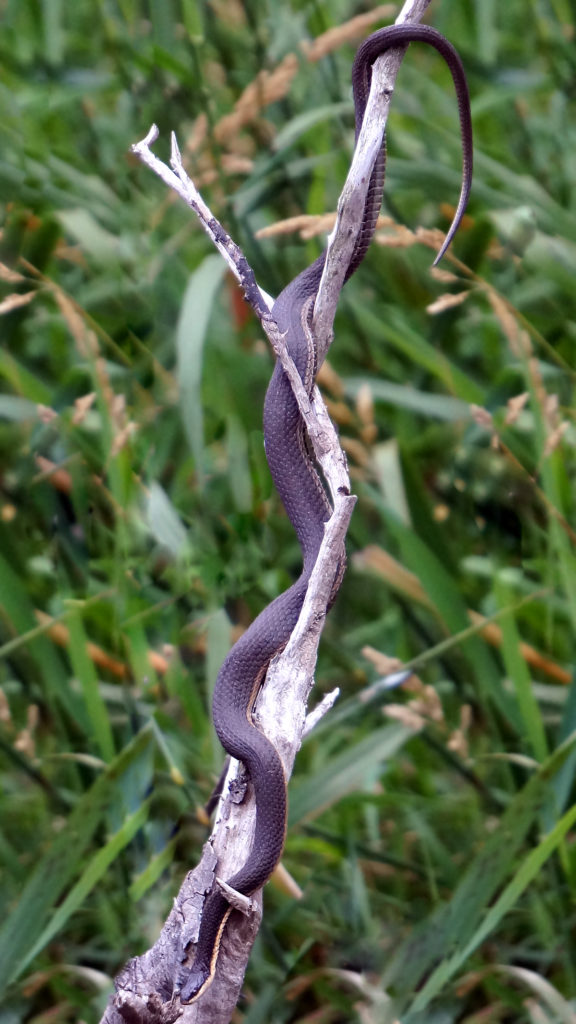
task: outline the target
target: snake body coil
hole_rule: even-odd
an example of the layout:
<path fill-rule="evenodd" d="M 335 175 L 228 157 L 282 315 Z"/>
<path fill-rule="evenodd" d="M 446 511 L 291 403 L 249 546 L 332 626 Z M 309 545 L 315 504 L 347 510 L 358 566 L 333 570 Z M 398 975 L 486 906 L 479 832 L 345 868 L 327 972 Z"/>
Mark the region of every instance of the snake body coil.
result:
<path fill-rule="evenodd" d="M 287 377 L 277 361 L 266 396 L 264 414 L 264 429 L 266 454 L 273 480 L 297 535 L 303 553 L 303 569 L 298 581 L 262 611 L 229 653 L 219 673 L 213 698 L 213 721 L 224 750 L 244 763 L 254 789 L 256 808 L 255 838 L 246 863 L 227 881 L 234 890 L 249 896 L 265 884 L 279 861 L 284 844 L 286 823 L 286 780 L 277 749 L 252 722 L 253 705 L 270 661 L 286 644 L 297 621 L 331 510 L 328 498 L 305 444 L 305 427 Z M 457 210 L 438 259 L 448 247 L 464 212 L 470 189 L 472 165 L 472 135 L 467 84 L 459 56 L 446 39 L 430 27 L 407 22 L 378 30 L 361 44 L 355 58 L 352 75 L 357 139 L 360 130 L 370 87 L 372 63 L 388 49 L 415 41 L 430 43 L 444 57 L 452 74 L 457 94 L 463 147 L 463 181 Z M 319 366 L 307 324 L 308 314 L 319 285 L 325 259 L 324 253 L 283 290 L 271 310 L 309 395 Z M 181 1002 L 190 1003 L 204 992 L 213 978 L 222 933 L 231 907 L 217 887 L 205 900 L 194 961 L 180 989 Z M 373 168 L 364 214 L 346 279 L 354 272 L 363 259 L 373 235 L 382 200 L 385 160 L 384 147 Z"/>

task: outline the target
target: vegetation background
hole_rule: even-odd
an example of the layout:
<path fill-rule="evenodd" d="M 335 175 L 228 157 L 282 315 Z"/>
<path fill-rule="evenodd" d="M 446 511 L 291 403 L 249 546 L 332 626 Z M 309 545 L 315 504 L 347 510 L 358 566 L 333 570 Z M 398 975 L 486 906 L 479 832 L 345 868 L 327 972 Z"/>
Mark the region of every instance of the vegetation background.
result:
<path fill-rule="evenodd" d="M 256 233 L 286 217 L 334 210 L 354 142 L 349 70 L 358 41 L 398 12 L 392 3 L 349 25 L 370 6 L 350 0 L 103 0 L 74 3 L 2 0 L 0 41 L 0 302 L 0 1024 L 98 1020 L 119 967 L 154 941 L 185 871 L 195 863 L 207 831 L 197 817 L 222 763 L 208 714 L 211 685 L 234 634 L 299 573 L 300 552 L 270 484 L 262 449 L 261 409 L 272 362 L 259 329 L 193 217 L 127 150 L 156 122 L 162 132 L 155 151 L 165 158 L 171 128 L 206 199 L 243 248 L 263 287 L 275 294 L 321 250 L 322 238 L 303 238 L 291 227 L 271 238 Z M 428 19 L 457 45 L 469 75 L 476 136 L 475 187 L 464 227 L 439 273 L 430 273 L 435 237 L 414 229 L 447 228 L 459 188 L 461 146 L 449 73 L 435 53 L 413 45 L 400 73 L 391 116 L 385 212 L 406 229 L 388 226 L 344 293 L 324 387 L 348 453 L 358 502 L 349 537 L 350 568 L 323 638 L 315 695 L 339 685 L 341 701 L 301 749 L 290 791 L 290 823 L 284 864 L 305 893 L 300 901 L 271 883 L 238 1022 L 416 1022 L 576 1021 L 575 693 L 576 573 L 575 540 L 576 221 L 574 0 L 434 0 Z M 416 667 L 412 684 L 392 693 L 377 682 L 394 667 L 391 655 Z"/>

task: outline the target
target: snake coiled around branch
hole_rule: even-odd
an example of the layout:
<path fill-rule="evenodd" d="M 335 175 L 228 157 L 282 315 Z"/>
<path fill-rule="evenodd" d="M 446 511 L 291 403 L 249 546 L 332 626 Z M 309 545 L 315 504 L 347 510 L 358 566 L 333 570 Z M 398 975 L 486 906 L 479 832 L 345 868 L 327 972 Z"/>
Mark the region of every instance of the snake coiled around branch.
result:
<path fill-rule="evenodd" d="M 213 721 L 224 750 L 245 764 L 254 792 L 256 803 L 256 822 L 252 846 L 246 862 L 226 883 L 236 891 L 248 897 L 263 886 L 278 863 L 284 846 L 286 823 L 286 779 L 278 751 L 252 721 L 252 709 L 270 661 L 285 647 L 299 615 L 324 534 L 324 526 L 331 514 L 331 506 L 306 442 L 306 429 L 288 379 L 277 360 L 265 400 L 264 427 L 266 454 L 272 477 L 303 551 L 303 569 L 297 581 L 264 609 L 232 649 L 223 664 L 216 683 L 213 702 Z M 463 174 L 461 192 L 453 222 L 436 261 L 444 254 L 463 216 L 470 190 L 472 169 L 472 131 L 467 83 L 460 59 L 451 44 L 433 28 L 407 22 L 378 30 L 363 42 L 356 53 L 352 74 L 357 139 L 368 99 L 373 62 L 389 49 L 420 40 L 434 47 L 450 67 L 457 95 L 463 150 Z M 309 320 L 326 258 L 324 253 L 282 290 L 271 311 L 309 395 L 319 366 Z M 215 887 L 204 904 L 193 966 L 185 970 L 179 997 L 184 1004 L 194 1001 L 207 989 L 214 975 L 221 938 L 231 907 L 219 888 Z M 363 215 L 346 279 L 360 266 L 371 241 L 381 205 L 385 170 L 385 150 L 383 146 L 373 168 Z"/>

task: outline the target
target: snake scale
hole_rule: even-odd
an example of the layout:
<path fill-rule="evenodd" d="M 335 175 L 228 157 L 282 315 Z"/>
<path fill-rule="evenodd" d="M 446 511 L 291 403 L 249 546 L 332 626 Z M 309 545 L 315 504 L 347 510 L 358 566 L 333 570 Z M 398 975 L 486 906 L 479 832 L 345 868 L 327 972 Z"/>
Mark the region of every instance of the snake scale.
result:
<path fill-rule="evenodd" d="M 245 764 L 257 802 L 254 840 L 246 862 L 227 882 L 236 891 L 249 896 L 263 886 L 278 863 L 284 846 L 286 823 L 286 780 L 278 751 L 252 721 L 253 706 L 270 661 L 284 648 L 298 619 L 310 577 L 323 537 L 325 524 L 331 513 L 331 506 L 305 442 L 305 427 L 287 377 L 277 360 L 266 396 L 264 412 L 265 450 L 272 477 L 301 546 L 304 567 L 298 580 L 264 609 L 231 650 L 218 674 L 213 701 L 213 719 L 218 738 L 227 752 Z M 469 197 L 472 169 L 472 130 L 467 84 L 461 61 L 451 44 L 433 28 L 415 23 L 401 23 L 376 31 L 361 44 L 354 60 L 352 78 L 357 140 L 367 103 L 373 62 L 389 49 L 420 40 L 433 46 L 443 57 L 451 72 L 457 95 L 463 150 L 462 188 L 453 222 L 435 263 L 444 254 L 462 218 Z M 285 342 L 310 395 L 318 368 L 309 321 L 325 261 L 324 253 L 299 275 L 280 293 L 271 311 Z M 180 998 L 183 1003 L 191 1003 L 204 993 L 213 979 L 222 933 L 232 907 L 216 885 L 205 901 L 193 964 L 183 969 Z M 363 260 L 373 235 L 382 200 L 386 152 L 383 146 L 372 171 L 363 217 L 345 279 L 349 278 Z"/>

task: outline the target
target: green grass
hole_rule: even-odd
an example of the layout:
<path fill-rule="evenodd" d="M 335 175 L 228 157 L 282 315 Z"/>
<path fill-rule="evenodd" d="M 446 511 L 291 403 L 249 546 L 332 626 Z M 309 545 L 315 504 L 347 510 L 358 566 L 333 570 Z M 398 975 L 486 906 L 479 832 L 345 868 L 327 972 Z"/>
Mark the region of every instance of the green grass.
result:
<path fill-rule="evenodd" d="M 298 574 L 300 551 L 271 487 L 262 449 L 261 407 L 272 364 L 260 331 L 193 217 L 128 152 L 155 121 L 162 131 L 155 152 L 166 158 L 172 128 L 208 203 L 242 246 L 264 289 L 276 294 L 320 249 L 292 234 L 259 240 L 257 230 L 287 216 L 333 210 L 349 163 L 353 134 L 349 79 L 354 43 L 310 64 L 298 45 L 359 13 L 350 0 L 279 3 L 23 3 L 5 3 L 0 46 L 0 331 L 0 1022 L 99 1020 L 116 971 L 154 942 L 184 874 L 197 860 L 206 832 L 195 815 L 210 793 L 223 759 L 209 723 L 209 693 L 237 624 L 245 625 Z M 469 74 L 476 136 L 475 182 L 468 217 L 439 276 L 430 275 L 430 246 L 376 244 L 342 296 L 327 390 L 347 451 L 358 501 L 349 535 L 349 570 L 323 636 L 315 693 L 340 686 L 340 702 L 302 747 L 292 784 L 285 864 L 305 893 L 299 902 L 271 884 L 238 1019 L 255 1022 L 573 1022 L 576 1018 L 575 696 L 576 566 L 575 538 L 576 206 L 573 188 L 575 12 L 568 0 L 470 4 L 433 0 L 429 20 L 458 46 Z M 413 45 L 399 77 L 390 124 L 386 211 L 410 228 L 446 228 L 458 193 L 460 155 L 455 104 L 448 75 L 435 55 Z M 221 122 L 262 68 L 272 73 L 291 52 L 300 54 L 273 100 L 239 127 Z M 391 693 L 374 685 L 385 669 L 374 650 L 414 665 L 421 684 Z"/>

